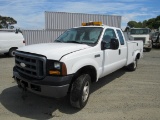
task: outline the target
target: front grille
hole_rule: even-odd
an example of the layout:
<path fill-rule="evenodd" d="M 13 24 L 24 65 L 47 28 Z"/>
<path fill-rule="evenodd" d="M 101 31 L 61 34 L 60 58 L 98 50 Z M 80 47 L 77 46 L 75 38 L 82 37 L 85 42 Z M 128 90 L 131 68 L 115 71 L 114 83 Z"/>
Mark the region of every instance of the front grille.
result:
<path fill-rule="evenodd" d="M 145 42 L 145 37 L 134 37 L 134 40 L 138 41 L 136 40 L 142 40 L 144 44 Z"/>
<path fill-rule="evenodd" d="M 46 74 L 46 58 L 42 56 L 35 55 L 21 52 L 15 52 L 15 61 L 16 69 L 17 69 L 19 73 L 25 76 L 34 78 L 39 79 L 43 78 Z"/>

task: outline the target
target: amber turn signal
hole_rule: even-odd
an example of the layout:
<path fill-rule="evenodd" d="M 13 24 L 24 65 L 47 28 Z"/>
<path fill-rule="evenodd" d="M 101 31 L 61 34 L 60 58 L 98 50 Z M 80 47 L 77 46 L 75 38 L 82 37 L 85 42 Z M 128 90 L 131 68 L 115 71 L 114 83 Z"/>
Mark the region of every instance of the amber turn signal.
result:
<path fill-rule="evenodd" d="M 50 70 L 49 73 L 51 75 L 60 75 L 60 72 L 58 71 Z"/>

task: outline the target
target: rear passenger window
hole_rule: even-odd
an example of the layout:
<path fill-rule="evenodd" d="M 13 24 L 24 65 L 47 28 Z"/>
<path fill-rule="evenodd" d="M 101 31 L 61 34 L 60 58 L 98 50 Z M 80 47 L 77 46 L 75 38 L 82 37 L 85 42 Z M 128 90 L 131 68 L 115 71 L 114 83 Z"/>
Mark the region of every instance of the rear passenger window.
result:
<path fill-rule="evenodd" d="M 124 39 L 120 30 L 116 30 L 119 37 L 120 43 L 122 45 L 124 45 Z"/>

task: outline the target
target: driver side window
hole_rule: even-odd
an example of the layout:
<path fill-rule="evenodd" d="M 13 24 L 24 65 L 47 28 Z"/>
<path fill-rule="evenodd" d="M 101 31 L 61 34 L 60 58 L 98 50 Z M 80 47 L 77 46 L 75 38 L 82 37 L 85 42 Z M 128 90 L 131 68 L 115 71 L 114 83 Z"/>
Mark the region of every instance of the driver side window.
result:
<path fill-rule="evenodd" d="M 106 29 L 106 30 L 103 36 L 103 41 L 105 41 L 107 43 L 105 47 L 106 49 L 110 49 L 111 47 L 110 43 L 112 38 L 116 38 L 116 35 L 114 30 L 110 28 Z"/>

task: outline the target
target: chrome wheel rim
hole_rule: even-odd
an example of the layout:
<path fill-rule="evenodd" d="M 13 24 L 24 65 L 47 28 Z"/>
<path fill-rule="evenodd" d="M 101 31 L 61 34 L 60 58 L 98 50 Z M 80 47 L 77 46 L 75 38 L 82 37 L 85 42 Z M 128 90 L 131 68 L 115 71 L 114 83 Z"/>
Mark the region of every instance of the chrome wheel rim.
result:
<path fill-rule="evenodd" d="M 12 51 L 12 56 L 15 56 L 15 51 Z"/>
<path fill-rule="evenodd" d="M 82 101 L 85 102 L 87 99 L 89 95 L 89 83 L 88 80 L 85 84 L 84 88 L 83 89 Z"/>

